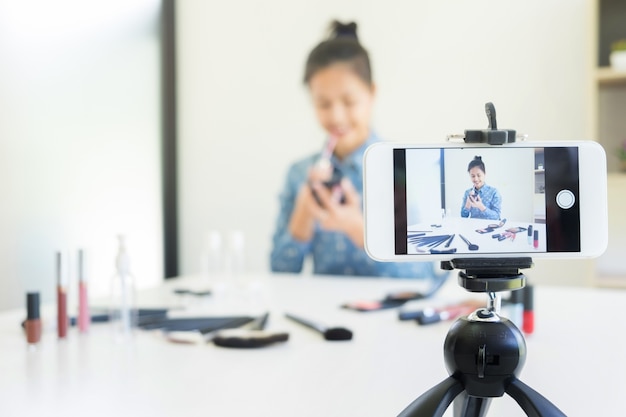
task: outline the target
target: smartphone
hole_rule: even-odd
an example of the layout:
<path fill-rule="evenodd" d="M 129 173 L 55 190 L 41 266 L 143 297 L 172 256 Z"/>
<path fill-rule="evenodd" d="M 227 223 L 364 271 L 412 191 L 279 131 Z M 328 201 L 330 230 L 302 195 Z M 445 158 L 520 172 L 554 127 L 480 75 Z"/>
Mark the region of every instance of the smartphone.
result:
<path fill-rule="evenodd" d="M 369 146 L 364 156 L 364 195 L 365 249 L 371 258 L 381 261 L 448 260 L 454 258 L 491 257 L 584 258 L 599 256 L 605 251 L 608 239 L 606 153 L 598 143 L 590 141 L 570 142 L 521 142 L 497 146 L 485 144 L 448 143 L 435 145 L 380 143 Z"/>

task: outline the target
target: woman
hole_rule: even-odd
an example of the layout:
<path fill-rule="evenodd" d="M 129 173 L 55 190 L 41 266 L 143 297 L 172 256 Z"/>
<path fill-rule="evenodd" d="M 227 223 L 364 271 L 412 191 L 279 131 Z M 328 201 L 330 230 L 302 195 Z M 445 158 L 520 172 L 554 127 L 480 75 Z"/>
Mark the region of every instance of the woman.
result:
<path fill-rule="evenodd" d="M 301 272 L 306 257 L 311 256 L 313 261 L 313 272 L 318 274 L 409 277 L 431 277 L 435 274 L 431 263 L 379 263 L 369 258 L 364 250 L 364 228 L 361 199 L 362 191 L 362 159 L 365 148 L 380 140 L 370 127 L 375 93 L 368 53 L 358 41 L 355 23 L 345 24 L 333 21 L 329 38 L 316 46 L 309 55 L 305 67 L 304 82 L 309 90 L 318 121 L 328 135 L 325 150 L 295 163 L 289 169 L 285 186 L 280 196 L 280 211 L 274 235 L 271 256 L 271 267 L 273 272 Z M 328 186 L 333 175 L 342 177 L 337 186 Z"/>
<path fill-rule="evenodd" d="M 468 171 L 473 187 L 465 191 L 463 199 L 464 202 L 461 211 L 461 216 L 464 217 L 499 220 L 501 215 L 501 207 L 502 199 L 500 194 L 497 189 L 485 183 L 486 170 L 483 162 L 481 156 L 476 156 L 468 165 Z"/>

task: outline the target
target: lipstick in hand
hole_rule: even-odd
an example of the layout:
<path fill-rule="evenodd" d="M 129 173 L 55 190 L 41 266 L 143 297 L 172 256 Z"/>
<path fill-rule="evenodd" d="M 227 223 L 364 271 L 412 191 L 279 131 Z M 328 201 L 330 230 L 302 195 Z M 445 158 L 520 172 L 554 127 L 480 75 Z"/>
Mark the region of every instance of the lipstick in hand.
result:
<path fill-rule="evenodd" d="M 81 333 L 86 333 L 88 330 L 90 322 L 90 318 L 87 289 L 87 283 L 85 277 L 85 265 L 84 252 L 82 249 L 78 251 L 78 277 L 79 281 L 78 286 L 79 297 L 78 314 L 78 328 Z"/>
<path fill-rule="evenodd" d="M 57 329 L 58 337 L 61 339 L 66 337 L 69 323 L 67 312 L 67 287 L 62 268 L 62 256 L 61 252 L 57 252 L 56 257 L 57 290 Z"/>

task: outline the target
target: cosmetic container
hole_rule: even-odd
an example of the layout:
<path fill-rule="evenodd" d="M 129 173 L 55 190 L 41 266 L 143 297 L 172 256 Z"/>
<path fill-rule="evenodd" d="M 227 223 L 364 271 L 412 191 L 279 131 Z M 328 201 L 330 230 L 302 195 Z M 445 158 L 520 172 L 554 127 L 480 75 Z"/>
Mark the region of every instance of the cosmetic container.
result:
<path fill-rule="evenodd" d="M 25 327 L 27 342 L 30 346 L 39 343 L 41 337 L 42 329 L 40 314 L 40 297 L 39 292 L 30 292 L 26 294 L 27 312 L 27 318 L 25 323 Z"/>
<path fill-rule="evenodd" d="M 523 292 L 523 325 L 522 329 L 525 334 L 529 335 L 533 333 L 535 325 L 534 302 L 534 287 L 530 285 L 526 285 L 523 289 L 518 291 Z"/>
<path fill-rule="evenodd" d="M 57 330 L 58 338 L 62 339 L 66 338 L 69 325 L 69 318 L 67 312 L 68 292 L 68 288 L 66 280 L 67 277 L 62 265 L 63 257 L 61 252 L 56 252 L 56 263 L 57 285 L 56 291 L 57 297 Z"/>
<path fill-rule="evenodd" d="M 78 319 L 77 321 L 79 332 L 84 333 L 88 331 L 90 323 L 90 314 L 89 309 L 87 285 L 85 273 L 85 258 L 83 250 L 78 250 L 78 290 L 79 295 L 78 306 Z"/>
<path fill-rule="evenodd" d="M 109 311 L 114 338 L 119 341 L 125 341 L 130 339 L 137 324 L 137 309 L 135 304 L 136 300 L 135 280 L 130 270 L 130 258 L 126 246 L 125 237 L 121 235 L 118 238 L 118 252 L 115 261 L 115 267 L 116 271 L 111 281 L 111 303 Z"/>
<path fill-rule="evenodd" d="M 229 237 L 228 252 L 227 256 L 228 262 L 228 274 L 231 280 L 236 286 L 241 288 L 245 286 L 245 237 L 243 231 L 235 230 L 230 232 Z"/>

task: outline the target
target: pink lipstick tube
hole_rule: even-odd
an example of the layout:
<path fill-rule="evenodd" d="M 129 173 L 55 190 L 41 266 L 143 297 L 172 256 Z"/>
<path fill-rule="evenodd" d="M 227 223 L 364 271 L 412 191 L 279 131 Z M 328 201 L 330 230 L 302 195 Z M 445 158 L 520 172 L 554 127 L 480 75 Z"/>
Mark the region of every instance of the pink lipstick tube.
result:
<path fill-rule="evenodd" d="M 85 263 L 84 252 L 82 249 L 78 251 L 78 276 L 79 280 L 78 287 L 78 294 L 79 298 L 78 303 L 78 319 L 77 321 L 79 332 L 84 333 L 88 332 L 90 321 L 90 316 L 88 298 L 87 283 L 85 277 Z"/>

